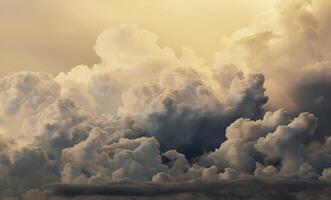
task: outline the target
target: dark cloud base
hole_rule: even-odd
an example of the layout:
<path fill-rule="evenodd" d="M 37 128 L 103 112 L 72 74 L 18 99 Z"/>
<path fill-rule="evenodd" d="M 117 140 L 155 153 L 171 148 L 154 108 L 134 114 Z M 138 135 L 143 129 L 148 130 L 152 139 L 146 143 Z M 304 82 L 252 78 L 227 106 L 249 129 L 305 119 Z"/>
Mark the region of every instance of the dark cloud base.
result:
<path fill-rule="evenodd" d="M 285 178 L 287 179 L 269 180 L 251 179 L 234 181 L 202 182 L 184 182 L 168 184 L 144 183 L 137 183 L 133 182 L 127 183 L 114 183 L 95 185 L 79 185 L 57 184 L 51 185 L 46 188 L 49 197 L 57 199 L 229 199 L 233 200 L 250 199 L 257 199 L 265 200 L 269 199 L 295 200 L 314 199 L 322 200 L 330 199 L 331 191 L 331 184 L 319 181 L 293 179 Z"/>

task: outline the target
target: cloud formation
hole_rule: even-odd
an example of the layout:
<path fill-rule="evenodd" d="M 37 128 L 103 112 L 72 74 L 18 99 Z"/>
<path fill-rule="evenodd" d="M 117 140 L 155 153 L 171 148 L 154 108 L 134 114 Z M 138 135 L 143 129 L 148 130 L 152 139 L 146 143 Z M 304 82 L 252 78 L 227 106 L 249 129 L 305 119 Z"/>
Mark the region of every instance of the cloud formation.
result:
<path fill-rule="evenodd" d="M 282 178 L 283 182 L 268 182 L 270 191 L 260 191 L 262 196 L 253 196 L 248 190 L 246 195 L 261 199 L 266 198 L 274 191 L 281 197 L 292 199 L 306 197 L 301 188 L 301 184 L 315 188 L 329 185 L 331 174 L 331 137 L 328 133 L 330 80 L 328 47 L 321 40 L 328 41 L 326 24 L 328 15 L 324 8 L 327 4 L 326 0 L 285 2 L 281 0 L 276 11 L 270 19 L 274 25 L 266 27 L 264 22 L 257 21 L 249 28 L 238 32 L 225 42 L 225 49 L 219 53 L 214 66 L 207 66 L 191 49 L 183 48 L 182 56 L 176 56 L 171 48 L 158 46 L 157 35 L 134 26 L 124 25 L 104 31 L 98 38 L 95 49 L 102 62 L 91 67 L 80 65 L 55 77 L 45 73 L 20 72 L 0 80 L 0 186 L 0 195 L 5 196 L 34 196 L 45 193 L 43 186 L 56 182 L 52 187 L 59 196 L 85 195 L 84 189 L 92 195 L 122 195 L 124 190 L 133 196 L 144 196 L 163 195 L 167 192 L 176 194 L 183 193 L 198 193 L 207 198 L 205 189 L 212 188 L 214 193 L 231 199 L 236 189 L 230 189 L 235 185 L 256 189 L 263 181 Z M 282 184 L 289 186 L 294 194 L 288 194 L 281 188 Z M 220 185 L 228 187 L 231 194 L 219 190 Z M 183 187 L 182 182 L 191 184 L 192 188 Z M 273 109 L 278 106 L 290 109 Z M 290 182 L 297 179 L 304 182 Z M 118 181 L 120 185 L 111 185 Z"/>
<path fill-rule="evenodd" d="M 276 180 L 267 180 L 248 179 L 244 180 L 229 182 L 186 182 L 171 184 L 132 183 L 115 183 L 104 185 L 69 185 L 61 184 L 49 186 L 47 194 L 39 192 L 30 193 L 35 199 L 37 195 L 53 199 L 67 198 L 68 199 L 107 199 L 111 198 L 122 199 L 161 199 L 204 199 L 208 200 L 217 199 L 232 199 L 236 200 L 247 199 L 257 199 L 261 200 L 274 199 L 300 200 L 309 199 L 315 200 L 320 199 L 328 199 L 328 195 L 330 195 L 330 184 L 314 181 L 292 180 L 284 180 L 280 179 Z M 28 200 L 30 196 L 26 196 L 26 200 Z"/>
<path fill-rule="evenodd" d="M 216 60 L 216 65 L 234 64 L 244 71 L 257 71 L 263 73 L 267 78 L 266 82 L 267 94 L 270 98 L 269 107 L 274 109 L 279 107 L 287 109 L 297 113 L 304 112 L 311 112 L 319 116 L 319 124 L 317 136 L 321 138 L 330 134 L 330 128 L 327 124 L 329 120 L 327 115 L 330 111 L 330 102 L 329 92 L 331 76 L 330 71 L 330 46 L 325 44 L 330 43 L 330 2 L 325 0 L 314 0 L 310 1 L 296 0 L 291 2 L 284 0 L 278 0 L 273 12 L 259 15 L 252 22 L 250 26 L 236 32 L 229 38 L 223 39 L 223 51 L 217 53 Z"/>

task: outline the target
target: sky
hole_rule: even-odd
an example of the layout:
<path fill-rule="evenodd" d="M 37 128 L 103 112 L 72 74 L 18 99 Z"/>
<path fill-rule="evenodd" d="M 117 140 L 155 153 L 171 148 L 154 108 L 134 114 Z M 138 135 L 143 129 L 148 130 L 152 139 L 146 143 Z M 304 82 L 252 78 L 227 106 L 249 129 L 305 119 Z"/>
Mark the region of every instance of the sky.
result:
<path fill-rule="evenodd" d="M 255 14 L 271 7 L 273 1 L 257 0 L 250 1 L 246 0 L 208 0 L 208 2 L 201 0 L 183 0 L 179 1 L 173 0 L 144 0 L 140 1 L 120 0 L 97 0 L 93 1 L 83 0 L 52 0 L 48 1 L 36 0 L 0 0 L 0 22 L 2 26 L 0 36 L 0 76 L 21 70 L 42 71 L 56 74 L 62 71 L 67 71 L 76 65 L 81 64 L 92 65 L 99 62 L 99 58 L 95 54 L 93 48 L 96 38 L 104 29 L 124 24 L 136 25 L 154 32 L 159 36 L 161 45 L 168 45 L 175 49 L 179 54 L 182 46 L 187 46 L 192 48 L 200 55 L 209 61 L 213 59 L 213 53 L 220 48 L 220 41 L 222 37 L 231 35 L 235 30 L 248 25 Z"/>
<path fill-rule="evenodd" d="M 110 199 L 185 199 L 229 199 L 234 200 L 251 199 L 328 200 L 331 194 L 331 16 L 331 1 L 327 0 L 223 1 L 176 0 L 106 1 L 39 1 L 33 0 L 1 1 L 0 19 L 4 28 L 0 33 L 1 47 L 0 108 L 0 199 Z"/>

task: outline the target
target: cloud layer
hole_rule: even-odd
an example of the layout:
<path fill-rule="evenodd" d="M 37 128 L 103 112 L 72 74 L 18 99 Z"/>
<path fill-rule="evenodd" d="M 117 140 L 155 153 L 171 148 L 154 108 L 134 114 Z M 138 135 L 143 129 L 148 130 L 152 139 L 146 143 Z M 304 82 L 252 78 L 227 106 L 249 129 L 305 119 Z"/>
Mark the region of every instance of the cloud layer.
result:
<path fill-rule="evenodd" d="M 201 199 L 211 200 L 214 199 L 227 199 L 231 200 L 252 199 L 264 200 L 271 199 L 301 200 L 308 199 L 316 200 L 319 199 L 323 200 L 328 198 L 330 194 L 330 184 L 314 181 L 284 180 L 280 179 L 271 181 L 272 180 L 245 179 L 247 180 L 241 180 L 229 182 L 185 182 L 172 184 L 136 183 L 133 182 L 124 184 L 116 183 L 104 185 L 53 185 L 49 186 L 46 193 L 36 191 L 32 191 L 24 196 L 26 200 L 38 198 L 58 199 L 62 198 L 71 199 L 108 199 L 113 198 L 126 200 L 153 199 Z"/>

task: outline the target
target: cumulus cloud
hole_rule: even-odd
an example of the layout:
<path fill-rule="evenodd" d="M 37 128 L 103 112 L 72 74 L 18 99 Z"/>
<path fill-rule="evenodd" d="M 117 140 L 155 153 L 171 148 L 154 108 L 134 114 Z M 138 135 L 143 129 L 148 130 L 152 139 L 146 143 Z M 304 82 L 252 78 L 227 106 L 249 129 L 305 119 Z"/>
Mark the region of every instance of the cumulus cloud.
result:
<path fill-rule="evenodd" d="M 46 153 L 42 149 L 30 148 L 25 148 L 21 150 L 13 152 L 11 156 L 4 154 L 1 155 L 1 176 L 0 180 L 1 184 L 1 196 L 12 195 L 20 195 L 26 191 L 32 188 L 38 188 L 43 185 L 53 182 L 58 181 L 58 178 L 56 174 L 56 166 L 47 157 Z"/>
<path fill-rule="evenodd" d="M 155 76 L 152 74 L 161 71 L 163 67 L 167 67 L 177 60 L 172 49 L 166 47 L 162 49 L 157 43 L 158 38 L 155 34 L 143 29 L 133 26 L 123 25 L 117 28 L 105 30 L 98 38 L 95 47 L 96 53 L 101 59 L 104 65 L 120 70 L 126 71 L 126 70 L 135 72 L 137 76 L 143 76 L 144 79 L 149 76 Z"/>
<path fill-rule="evenodd" d="M 224 40 L 225 49 L 217 55 L 217 60 L 213 66 L 207 66 L 191 49 L 183 48 L 182 56 L 176 56 L 171 48 L 159 46 L 156 35 L 146 30 L 126 25 L 106 30 L 98 37 L 95 48 L 101 62 L 91 67 L 80 65 L 55 77 L 45 73 L 22 72 L 0 79 L 0 195 L 5 196 L 19 196 L 25 193 L 24 199 L 47 194 L 41 187 L 54 182 L 59 184 L 51 186 L 51 191 L 60 196 L 97 195 L 122 196 L 126 194 L 134 196 L 158 197 L 170 193 L 179 198 L 191 198 L 193 193 L 207 199 L 215 196 L 207 196 L 209 192 L 232 199 L 247 197 L 265 199 L 276 193 L 276 198 L 303 199 L 318 192 L 304 193 L 301 185 L 324 188 L 330 180 L 331 156 L 331 137 L 325 137 L 330 129 L 329 122 L 330 57 L 329 48 L 325 43 L 330 40 L 327 27 L 330 23 L 325 6 L 330 5 L 324 0 L 306 1 L 300 0 L 288 2 L 280 0 L 276 10 L 269 19 L 271 26 L 267 25 L 266 20 L 256 19 L 249 28 L 236 32 L 231 38 Z M 248 188 L 240 197 L 232 196 L 237 192 L 237 187 Z M 285 193 L 282 184 L 291 188 L 291 194 Z M 270 188 L 266 191 L 258 190 L 262 183 Z M 319 199 L 327 198 L 328 189 L 325 189 Z M 285 181 L 267 182 L 271 179 L 285 178 Z M 261 195 L 252 194 L 249 188 Z M 304 182 L 290 182 L 298 179 Z M 277 107 L 290 109 L 275 109 Z M 226 188 L 220 191 L 221 186 Z"/>
<path fill-rule="evenodd" d="M 146 84 L 142 86 L 137 86 L 130 89 L 123 94 L 123 107 L 121 107 L 121 111 L 128 114 L 138 121 L 140 121 L 142 126 L 152 135 L 158 138 L 161 144 L 162 149 L 168 150 L 173 148 L 177 149 L 181 152 L 195 156 L 203 151 L 210 150 L 218 146 L 220 141 L 224 140 L 223 130 L 233 121 L 240 116 L 243 117 L 253 118 L 257 117 L 261 114 L 263 105 L 267 102 L 267 98 L 264 94 L 264 77 L 261 75 L 249 75 L 240 79 L 233 79 L 231 85 L 225 92 L 225 96 L 218 96 L 217 91 L 209 85 L 211 85 L 210 80 L 204 80 L 203 75 L 193 69 L 182 69 L 180 68 L 163 74 L 158 84 Z"/>
<path fill-rule="evenodd" d="M 319 118 L 319 125 L 316 137 L 321 138 L 330 133 L 330 128 L 328 125 L 328 117 L 326 113 L 330 112 L 329 101 L 330 77 L 330 46 L 326 45 L 331 39 L 330 34 L 330 2 L 326 0 L 316 0 L 308 1 L 298 0 L 294 1 L 278 0 L 273 12 L 263 14 L 256 16 L 249 27 L 240 30 L 236 32 L 229 38 L 223 38 L 223 50 L 217 53 L 216 60 L 216 66 L 227 64 L 239 66 L 243 71 L 255 71 L 262 72 L 266 77 L 267 94 L 270 98 L 269 107 L 273 108 L 277 108 L 281 107 L 298 113 L 307 111 L 316 114 Z"/>
<path fill-rule="evenodd" d="M 2 78 L 0 83 L 1 87 L 1 116 L 8 116 L 17 115 L 20 111 L 25 116 L 35 113 L 39 111 L 44 107 L 55 100 L 59 95 L 60 86 L 54 82 L 53 78 L 51 75 L 44 73 L 39 73 L 23 72 L 15 75 Z"/>
<path fill-rule="evenodd" d="M 212 163 L 222 167 L 231 167 L 238 170 L 243 171 L 250 172 L 254 171 L 257 161 L 261 161 L 262 155 L 256 150 L 255 145 L 259 139 L 275 131 L 278 126 L 285 125 L 290 121 L 288 113 L 283 110 L 279 110 L 274 112 L 267 112 L 262 120 L 253 121 L 248 119 L 244 119 L 242 118 L 237 120 L 229 126 L 226 130 L 226 134 L 227 140 L 221 145 L 219 149 L 212 153 L 207 156 L 207 160 L 212 160 Z"/>
<path fill-rule="evenodd" d="M 282 168 L 281 170 L 285 173 L 292 173 L 298 171 L 303 158 L 300 146 L 301 146 L 305 138 L 312 134 L 315 128 L 317 123 L 317 119 L 313 115 L 306 113 L 302 113 L 298 118 L 294 119 L 291 123 L 286 126 L 280 126 L 272 133 L 264 137 L 259 139 L 255 145 L 256 149 L 260 152 L 268 156 L 271 160 L 279 158 L 282 160 Z"/>
<path fill-rule="evenodd" d="M 166 170 L 166 166 L 161 163 L 161 157 L 159 151 L 159 143 L 153 138 L 145 138 L 143 137 L 133 140 L 121 138 L 118 143 L 114 143 L 108 146 L 103 146 L 102 143 L 107 142 L 107 136 L 94 130 L 87 139 L 71 148 L 63 150 L 62 160 L 67 164 L 62 173 L 63 182 L 77 182 L 114 181 L 126 179 L 141 181 L 148 181 L 152 180 L 153 175 Z M 81 173 L 76 173 L 78 169 Z M 76 179 L 75 175 L 79 175 Z"/>
<path fill-rule="evenodd" d="M 317 118 L 308 113 L 303 113 L 293 119 L 290 118 L 288 113 L 282 110 L 272 112 L 267 112 L 263 119 L 255 121 L 244 119 L 238 119 L 227 128 L 226 133 L 227 140 L 221 144 L 220 148 L 202 157 L 200 162 L 204 165 L 215 165 L 221 169 L 231 168 L 241 173 L 253 175 L 257 177 L 282 176 L 296 176 L 316 179 L 321 172 L 321 169 L 329 168 L 329 153 L 328 149 L 329 139 L 326 140 L 324 144 L 305 143 L 306 139 L 310 137 L 315 132 L 317 124 Z M 319 149 L 317 146 L 323 146 Z M 323 162 L 321 158 L 325 158 Z"/>
<path fill-rule="evenodd" d="M 54 80 L 52 76 L 48 74 L 44 73 L 21 72 L 15 75 L 5 77 L 0 80 L 0 99 L 1 103 L 0 108 L 0 128 L 7 131 L 11 135 L 16 138 L 19 134 L 19 130 L 16 129 L 25 118 L 35 114 L 42 110 L 57 99 L 59 95 L 60 87 Z"/>
<path fill-rule="evenodd" d="M 107 69 L 101 68 L 96 67 L 92 69 L 86 66 L 82 65 L 81 66 L 77 66 L 67 73 L 61 73 L 55 78 L 56 82 L 61 85 L 61 96 L 72 99 L 80 106 L 100 113 L 116 113 L 120 104 L 122 87 L 116 79 L 114 79 Z"/>

